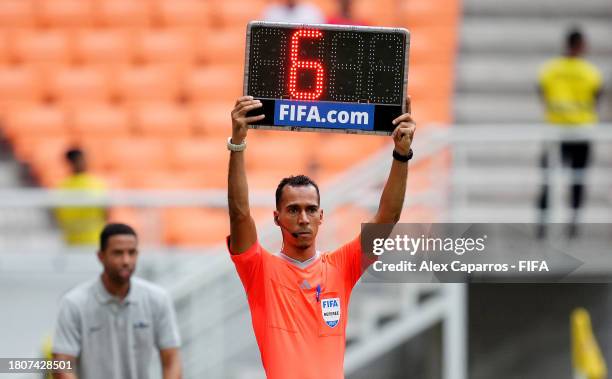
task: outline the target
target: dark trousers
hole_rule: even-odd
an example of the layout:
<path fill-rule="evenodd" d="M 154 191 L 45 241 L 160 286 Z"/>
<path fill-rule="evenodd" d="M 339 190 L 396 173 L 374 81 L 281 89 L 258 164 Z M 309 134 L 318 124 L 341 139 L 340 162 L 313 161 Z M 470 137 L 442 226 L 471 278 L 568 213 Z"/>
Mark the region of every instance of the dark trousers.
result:
<path fill-rule="evenodd" d="M 588 141 L 574 141 L 570 142 L 562 142 L 560 148 L 563 166 L 570 167 L 574 170 L 585 170 L 589 163 L 590 145 Z M 580 208 L 583 202 L 584 194 L 584 184 L 571 183 L 571 207 L 576 210 Z M 539 208 L 544 211 L 548 208 L 549 200 L 549 187 L 548 183 L 543 183 L 538 203 Z M 548 155 L 546 151 L 542 154 L 541 162 L 541 166 L 544 170 L 549 168 Z"/>

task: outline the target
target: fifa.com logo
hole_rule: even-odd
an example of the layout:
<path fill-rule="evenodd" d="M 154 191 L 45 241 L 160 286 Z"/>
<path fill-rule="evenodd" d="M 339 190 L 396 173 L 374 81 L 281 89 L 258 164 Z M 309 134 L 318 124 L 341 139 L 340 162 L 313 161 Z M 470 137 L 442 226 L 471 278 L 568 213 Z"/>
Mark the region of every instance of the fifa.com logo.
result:
<path fill-rule="evenodd" d="M 281 121 L 298 121 L 313 122 L 319 124 L 341 124 L 364 125 L 370 124 L 369 113 L 365 111 L 354 111 L 331 109 L 321 114 L 317 105 L 299 105 L 281 104 L 279 108 L 279 114 L 278 119 Z"/>
<path fill-rule="evenodd" d="M 372 250 L 373 254 L 379 256 L 385 253 L 394 252 L 404 252 L 413 256 L 420 252 L 424 253 L 433 252 L 453 253 L 457 255 L 462 255 L 468 252 L 482 252 L 486 249 L 485 242 L 488 235 L 484 235 L 478 238 L 467 238 L 463 237 L 457 238 L 427 237 L 423 235 L 416 238 L 405 235 L 398 235 L 393 238 L 375 238 L 373 241 Z"/>

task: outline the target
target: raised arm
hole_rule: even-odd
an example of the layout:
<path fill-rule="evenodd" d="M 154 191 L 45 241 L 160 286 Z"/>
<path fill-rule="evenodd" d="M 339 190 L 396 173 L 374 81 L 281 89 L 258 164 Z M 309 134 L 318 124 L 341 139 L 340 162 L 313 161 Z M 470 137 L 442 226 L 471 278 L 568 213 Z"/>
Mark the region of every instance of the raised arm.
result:
<path fill-rule="evenodd" d="M 397 223 L 401 215 L 405 195 L 408 170 L 408 162 L 402 162 L 393 158 L 391 169 L 386 183 L 382 193 L 377 213 L 370 222 L 375 223 L 384 224 Z M 395 146 L 395 152 L 401 156 L 407 157 L 409 153 L 413 138 L 416 129 L 416 125 L 411 116 L 411 105 L 409 96 L 406 100 L 406 106 L 407 112 L 396 118 L 393 122 L 396 127 L 392 135 Z"/>
<path fill-rule="evenodd" d="M 248 188 L 246 175 L 244 151 L 237 152 L 233 150 L 230 154 L 228 177 L 228 205 L 230 220 L 230 249 L 233 254 L 239 254 L 247 250 L 257 239 L 255 223 L 250 213 L 248 194 Z M 231 114 L 232 118 L 232 132 L 231 143 L 235 145 L 239 145 L 246 141 L 248 128 L 248 124 L 263 119 L 265 115 L 246 117 L 246 113 L 262 106 L 261 102 L 249 96 L 245 96 L 238 99 Z"/>

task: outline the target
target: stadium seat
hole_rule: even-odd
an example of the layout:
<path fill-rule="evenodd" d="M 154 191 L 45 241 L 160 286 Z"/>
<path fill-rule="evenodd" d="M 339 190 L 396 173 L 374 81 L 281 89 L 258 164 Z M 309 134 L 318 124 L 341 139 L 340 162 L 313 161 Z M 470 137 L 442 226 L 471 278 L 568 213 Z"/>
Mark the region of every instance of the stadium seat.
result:
<path fill-rule="evenodd" d="M 397 7 L 397 0 L 379 0 L 375 1 L 367 0 L 358 0 L 352 2 L 352 15 L 357 20 L 365 21 L 368 25 L 385 26 L 398 26 Z"/>
<path fill-rule="evenodd" d="M 244 2 L 233 0 L 215 0 L 213 10 L 212 9 L 214 23 L 217 26 L 224 28 L 234 28 L 242 30 L 243 35 L 246 33 L 246 26 L 249 21 L 261 19 L 260 17 L 267 4 L 265 0 L 257 0 L 249 1 L 248 6 L 245 6 Z"/>
<path fill-rule="evenodd" d="M 153 7 L 156 22 L 160 24 L 164 27 L 192 27 L 205 28 L 209 26 L 211 22 L 210 6 L 209 2 L 200 0 L 155 0 Z"/>
<path fill-rule="evenodd" d="M 2 0 L 0 3 L 0 25 L 4 28 L 27 27 L 32 27 L 35 23 L 35 13 L 34 0 Z"/>
<path fill-rule="evenodd" d="M 203 173 L 210 170 L 211 168 L 218 169 L 222 167 L 227 167 L 229 157 L 229 153 L 221 140 L 212 140 L 205 138 L 185 138 L 172 141 L 169 158 L 173 167 L 178 171 L 199 170 Z"/>
<path fill-rule="evenodd" d="M 460 11 L 458 8 L 458 2 L 454 1 L 403 1 L 398 4 L 397 14 L 407 28 L 411 28 L 419 26 L 444 25 L 452 25 L 456 24 L 458 15 Z"/>
<path fill-rule="evenodd" d="M 226 209 L 202 209 L 182 208 L 164 209 L 162 218 L 164 227 L 163 230 L 163 242 L 169 245 L 175 246 L 179 245 L 184 246 L 196 246 L 216 244 L 221 244 L 225 243 L 225 238 L 229 233 L 229 217 Z"/>
<path fill-rule="evenodd" d="M 92 2 L 89 0 L 36 0 L 36 7 L 39 24 L 45 27 L 86 27 L 92 25 L 94 19 Z"/>
<path fill-rule="evenodd" d="M 145 171 L 125 173 L 122 182 L 126 188 L 131 189 L 166 190 L 193 190 L 206 188 L 208 183 L 205 177 L 204 170 L 200 169 L 199 171 L 170 171 L 166 170 L 146 172 Z"/>
<path fill-rule="evenodd" d="M 112 93 L 110 85 L 110 78 L 105 70 L 96 67 L 88 66 L 80 67 L 63 67 L 58 70 L 54 70 L 47 80 L 51 97 L 53 100 L 65 103 L 90 102 L 99 102 L 110 101 Z"/>
<path fill-rule="evenodd" d="M 139 104 L 134 106 L 134 121 L 135 131 L 141 135 L 146 136 L 152 136 L 162 138 L 172 138 L 187 137 L 192 134 L 192 119 L 190 110 L 184 106 L 179 105 L 167 102 L 158 102 L 148 103 Z"/>
<path fill-rule="evenodd" d="M 7 111 L 6 123 L 4 128 L 5 134 L 9 140 L 23 136 L 35 135 L 42 136 L 64 136 L 68 135 L 68 115 L 66 110 L 59 107 L 45 105 L 41 105 L 31 104 L 33 105 L 21 107 Z"/>
<path fill-rule="evenodd" d="M 194 104 L 192 108 L 195 132 L 199 135 L 204 135 L 213 138 L 219 138 L 226 136 L 231 127 L 231 116 L 230 114 L 234 103 L 230 101 L 222 102 L 219 101 L 215 102 L 207 102 Z"/>
<path fill-rule="evenodd" d="M 180 92 L 180 87 L 179 83 L 180 71 L 178 67 L 167 65 L 148 65 L 144 66 L 125 66 L 118 69 L 116 73 L 115 90 L 119 100 L 127 102 L 152 101 L 174 101 L 178 100 Z"/>
<path fill-rule="evenodd" d="M 96 21 L 99 26 L 112 27 L 118 26 L 125 27 L 145 27 L 151 25 L 151 12 L 150 1 L 144 0 L 95 0 L 95 7 Z"/>
<path fill-rule="evenodd" d="M 213 65 L 198 67 L 186 74 L 183 83 L 183 91 L 187 99 L 193 102 L 200 102 L 223 101 L 227 103 L 233 104 L 236 99 L 242 95 L 243 91 L 243 68 L 239 66 Z"/>
<path fill-rule="evenodd" d="M 119 172 L 130 173 L 141 171 L 151 171 L 169 169 L 169 164 L 167 146 L 166 141 L 154 138 L 132 137 L 130 138 L 118 138 L 108 141 L 105 153 L 108 157 L 109 169 Z"/>
<path fill-rule="evenodd" d="M 142 30 L 137 35 L 135 47 L 136 46 L 137 57 L 140 62 L 148 63 L 171 62 L 179 64 L 189 64 L 193 63 L 195 57 L 194 42 L 194 35 L 183 29 L 155 29 L 151 30 Z"/>
<path fill-rule="evenodd" d="M 236 27 L 229 29 L 217 30 L 216 32 L 198 36 L 196 43 L 197 54 L 198 60 L 205 64 L 232 65 L 244 64 L 245 56 L 246 27 Z"/>
<path fill-rule="evenodd" d="M 390 138 L 383 136 L 370 136 L 331 134 L 323 138 L 317 150 L 317 154 L 318 162 L 322 171 L 338 171 L 347 169 L 364 159 L 379 149 L 385 144 L 389 142 Z"/>
<path fill-rule="evenodd" d="M 134 47 L 133 34 L 127 30 L 118 28 L 119 29 L 86 29 L 77 31 L 75 36 L 74 51 L 76 62 L 83 64 L 105 64 L 128 63 L 132 61 L 134 54 Z"/>
<path fill-rule="evenodd" d="M 40 81 L 40 77 L 36 70 L 30 66 L 0 66 L 0 111 L 5 111 L 7 107 L 12 104 L 25 103 L 34 103 L 42 100 L 44 92 Z"/>
<path fill-rule="evenodd" d="M 289 170 L 306 171 L 308 160 L 312 157 L 309 151 L 309 141 L 300 139 L 308 133 L 294 134 L 290 133 L 276 132 L 275 134 L 262 138 L 250 138 L 247 167 L 252 172 L 268 169 L 281 169 L 285 171 Z M 255 137 L 254 134 L 258 131 L 253 131 L 251 137 Z"/>
<path fill-rule="evenodd" d="M 33 30 L 25 30 L 15 31 L 9 35 L 11 56 L 12 60 L 21 63 L 69 63 L 71 59 L 70 40 L 70 34 L 65 30 L 47 30 L 43 32 Z"/>
<path fill-rule="evenodd" d="M 72 134 L 81 139 L 88 138 L 118 138 L 130 136 L 131 131 L 131 126 L 132 120 L 128 111 L 123 107 L 106 103 L 87 103 L 72 107 L 72 124 L 71 126 Z"/>
<path fill-rule="evenodd" d="M 35 135 L 18 135 L 13 141 L 12 147 L 15 157 L 21 162 L 25 164 L 26 163 L 33 159 L 34 152 L 44 149 L 48 149 L 54 151 L 65 151 L 69 148 L 77 145 L 75 140 L 73 138 L 66 135 L 58 136 L 51 136 L 39 135 L 33 134 Z"/>

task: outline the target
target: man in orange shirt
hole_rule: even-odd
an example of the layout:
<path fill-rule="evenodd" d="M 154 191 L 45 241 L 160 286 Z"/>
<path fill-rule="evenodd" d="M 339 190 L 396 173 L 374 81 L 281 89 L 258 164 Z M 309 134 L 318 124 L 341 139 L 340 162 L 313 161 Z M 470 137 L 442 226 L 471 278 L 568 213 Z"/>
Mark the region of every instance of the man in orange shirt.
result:
<path fill-rule="evenodd" d="M 246 113 L 263 105 L 249 96 L 239 98 L 232 113 L 232 135 L 227 144 L 230 151 L 228 190 L 230 222 L 230 235 L 227 241 L 231 257 L 247 294 L 254 331 L 268 379 L 343 379 L 343 365 L 345 346 L 345 333 L 349 300 L 352 289 L 365 269 L 375 260 L 375 256 L 361 252 L 360 236 L 332 252 L 318 253 L 315 244 L 318 229 L 323 220 L 318 186 L 306 176 L 301 175 L 282 179 L 276 191 L 275 223 L 281 228 L 283 240 L 282 251 L 277 255 L 272 254 L 259 245 L 254 221 L 250 213 L 245 163 L 247 124 L 263 119 L 264 115 L 247 117 Z M 408 161 L 412 156 L 411 145 L 416 126 L 410 115 L 410 102 L 408 98 L 406 112 L 392 122 L 397 126 L 392 135 L 395 146 L 390 173 L 381 197 L 378 210 L 371 223 L 389 224 L 399 222 L 406 188 Z"/>

